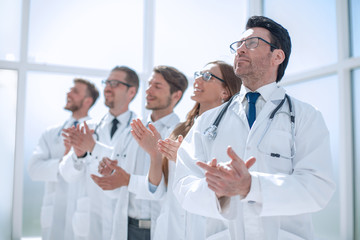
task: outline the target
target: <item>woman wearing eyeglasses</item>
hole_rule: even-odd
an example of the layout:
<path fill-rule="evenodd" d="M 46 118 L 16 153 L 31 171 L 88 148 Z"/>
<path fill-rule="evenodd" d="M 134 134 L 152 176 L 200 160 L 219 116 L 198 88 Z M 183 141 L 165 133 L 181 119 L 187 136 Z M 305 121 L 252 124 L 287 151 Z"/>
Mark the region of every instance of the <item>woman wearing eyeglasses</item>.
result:
<path fill-rule="evenodd" d="M 140 190 L 136 197 L 150 199 L 163 199 L 162 209 L 156 225 L 155 231 L 152 235 L 154 240 L 167 239 L 224 239 L 222 232 L 226 232 L 228 227 L 226 223 L 220 221 L 216 228 L 209 230 L 205 229 L 207 218 L 186 212 L 180 205 L 173 194 L 172 187 L 176 164 L 176 157 L 177 151 L 183 139 L 193 125 L 195 120 L 204 112 L 208 110 L 219 106 L 230 99 L 232 95 L 240 91 L 241 80 L 235 76 L 234 71 L 232 66 L 222 61 L 209 62 L 200 72 L 195 72 L 194 92 L 190 98 L 197 102 L 188 114 L 186 121 L 178 125 L 167 139 L 163 141 L 153 125 L 149 124 L 149 130 L 142 124 L 140 120 L 134 120 L 131 125 L 133 135 L 141 147 L 147 151 L 151 158 L 151 163 L 148 175 L 148 183 L 143 184 L 144 189 Z"/>

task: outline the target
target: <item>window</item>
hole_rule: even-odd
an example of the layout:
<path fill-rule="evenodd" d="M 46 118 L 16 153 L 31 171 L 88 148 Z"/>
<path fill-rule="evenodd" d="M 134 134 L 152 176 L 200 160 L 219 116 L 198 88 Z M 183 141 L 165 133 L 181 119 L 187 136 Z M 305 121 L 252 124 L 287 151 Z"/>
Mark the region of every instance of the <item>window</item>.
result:
<path fill-rule="evenodd" d="M 11 228 L 13 200 L 14 157 L 15 153 L 15 134 L 16 112 L 17 86 L 17 78 L 18 80 L 17 72 L 13 70 L 8 70 L 0 69 L 0 111 L 3 115 L 0 119 L 0 151 L 3 159 L 1 168 L 0 169 L 0 187 L 2 195 L 0 202 L 0 222 L 1 224 L 0 239 L 11 239 Z"/>

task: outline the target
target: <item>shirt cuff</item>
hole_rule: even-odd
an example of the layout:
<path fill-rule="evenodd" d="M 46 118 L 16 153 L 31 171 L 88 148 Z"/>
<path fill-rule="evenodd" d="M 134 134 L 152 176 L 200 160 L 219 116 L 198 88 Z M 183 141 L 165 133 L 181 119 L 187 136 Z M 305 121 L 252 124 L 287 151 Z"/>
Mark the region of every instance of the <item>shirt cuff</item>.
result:
<path fill-rule="evenodd" d="M 158 187 L 158 186 L 155 185 L 149 182 L 148 183 L 149 190 L 151 193 L 155 193 Z"/>
<path fill-rule="evenodd" d="M 259 203 L 261 202 L 260 181 L 258 175 L 257 175 L 254 173 L 250 173 L 251 175 L 251 185 L 250 190 L 246 197 L 244 197 L 240 196 L 240 198 L 241 202 L 254 203 Z"/>

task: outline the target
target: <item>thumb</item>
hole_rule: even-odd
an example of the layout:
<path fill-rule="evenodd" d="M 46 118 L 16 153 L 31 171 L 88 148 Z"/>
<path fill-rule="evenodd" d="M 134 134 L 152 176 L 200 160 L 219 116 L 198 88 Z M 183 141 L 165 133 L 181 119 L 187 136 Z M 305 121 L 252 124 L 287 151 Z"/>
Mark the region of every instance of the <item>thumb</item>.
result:
<path fill-rule="evenodd" d="M 251 168 L 256 161 L 255 157 L 253 157 L 249 158 L 245 163 L 245 167 L 246 165 L 247 169 Z"/>
<path fill-rule="evenodd" d="M 180 144 L 183 140 L 183 137 L 184 136 L 180 135 L 178 137 L 178 141 Z"/>

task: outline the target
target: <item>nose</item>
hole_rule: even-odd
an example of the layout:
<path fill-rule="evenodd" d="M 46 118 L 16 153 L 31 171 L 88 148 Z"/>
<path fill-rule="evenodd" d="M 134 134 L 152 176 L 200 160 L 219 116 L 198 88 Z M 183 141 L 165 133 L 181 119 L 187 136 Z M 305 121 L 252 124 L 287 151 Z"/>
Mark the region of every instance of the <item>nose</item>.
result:
<path fill-rule="evenodd" d="M 194 79 L 194 85 L 197 84 L 201 83 L 203 81 L 202 76 L 198 76 L 198 77 Z"/>
<path fill-rule="evenodd" d="M 245 52 L 247 48 L 246 47 L 245 42 L 244 42 L 237 48 L 236 53 L 236 54 L 240 55 L 240 54 Z"/>
<path fill-rule="evenodd" d="M 151 90 L 151 86 L 148 86 L 148 87 L 145 92 L 146 94 L 150 94 Z"/>

